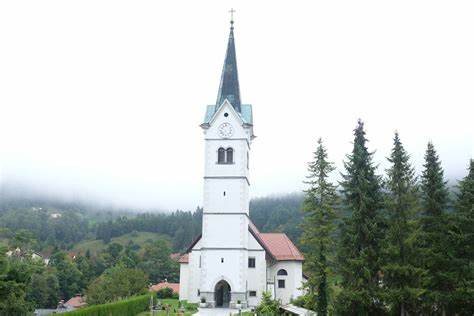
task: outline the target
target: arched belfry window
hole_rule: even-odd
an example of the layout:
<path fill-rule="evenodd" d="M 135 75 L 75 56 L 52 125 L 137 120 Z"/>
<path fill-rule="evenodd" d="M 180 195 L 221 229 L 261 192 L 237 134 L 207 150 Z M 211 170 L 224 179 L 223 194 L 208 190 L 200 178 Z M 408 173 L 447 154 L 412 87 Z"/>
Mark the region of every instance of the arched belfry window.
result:
<path fill-rule="evenodd" d="M 232 164 L 233 162 L 233 150 L 234 149 L 230 148 L 225 149 L 221 147 L 218 150 L 218 156 L 217 163 L 220 164 Z"/>
<path fill-rule="evenodd" d="M 226 163 L 230 164 L 233 163 L 233 149 L 231 148 L 227 148 L 226 151 Z"/>
<path fill-rule="evenodd" d="M 225 158 L 226 152 L 226 150 L 222 147 L 218 149 L 218 163 L 220 164 L 224 164 L 226 160 Z"/>
<path fill-rule="evenodd" d="M 277 275 L 281 276 L 285 276 L 288 275 L 287 271 L 284 269 L 280 269 L 279 271 L 278 269 Z"/>

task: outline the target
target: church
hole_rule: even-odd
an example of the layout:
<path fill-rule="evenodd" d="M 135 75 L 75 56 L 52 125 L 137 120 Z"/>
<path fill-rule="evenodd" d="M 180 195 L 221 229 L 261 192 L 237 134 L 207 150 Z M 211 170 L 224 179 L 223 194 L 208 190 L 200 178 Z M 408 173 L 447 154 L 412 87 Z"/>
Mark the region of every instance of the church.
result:
<path fill-rule="evenodd" d="M 262 297 L 263 292 L 267 291 L 275 298 L 286 304 L 292 299 L 302 295 L 303 276 L 302 271 L 303 256 L 289 238 L 284 233 L 261 233 L 249 218 L 250 183 L 249 164 L 251 144 L 255 137 L 253 127 L 252 105 L 241 103 L 234 38 L 234 23 L 232 18 L 225 59 L 216 103 L 207 106 L 203 123 L 200 125 L 204 133 L 205 153 L 202 234 L 196 238 L 180 258 L 180 276 L 179 299 L 191 302 L 205 302 L 206 307 L 250 307 L 258 305 Z"/>

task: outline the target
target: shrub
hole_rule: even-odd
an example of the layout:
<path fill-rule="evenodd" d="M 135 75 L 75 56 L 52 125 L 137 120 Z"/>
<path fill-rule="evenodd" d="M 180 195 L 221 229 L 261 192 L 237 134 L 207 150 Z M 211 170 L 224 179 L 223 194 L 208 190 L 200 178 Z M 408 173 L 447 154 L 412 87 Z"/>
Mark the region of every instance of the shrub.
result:
<path fill-rule="evenodd" d="M 99 305 L 95 305 L 70 312 L 64 313 L 65 316 L 123 316 L 136 315 L 140 313 L 149 309 L 150 303 L 150 294 L 134 297 L 129 299 L 106 304 Z"/>
<path fill-rule="evenodd" d="M 157 297 L 161 299 L 168 298 L 174 298 L 174 293 L 172 289 L 168 287 L 166 287 L 161 289 L 156 292 Z"/>
<path fill-rule="evenodd" d="M 280 303 L 280 302 L 271 298 L 271 293 L 269 292 L 263 292 L 262 299 L 262 300 L 258 306 L 256 307 L 256 311 L 258 315 L 273 315 L 280 315 L 280 309 L 279 311 Z"/>
<path fill-rule="evenodd" d="M 87 303 L 91 305 L 104 304 L 116 301 L 122 298 L 130 297 L 146 293 L 147 282 L 147 278 L 144 272 L 140 270 L 128 268 L 119 264 L 106 270 L 101 276 L 96 279 L 87 287 L 86 298 Z"/>

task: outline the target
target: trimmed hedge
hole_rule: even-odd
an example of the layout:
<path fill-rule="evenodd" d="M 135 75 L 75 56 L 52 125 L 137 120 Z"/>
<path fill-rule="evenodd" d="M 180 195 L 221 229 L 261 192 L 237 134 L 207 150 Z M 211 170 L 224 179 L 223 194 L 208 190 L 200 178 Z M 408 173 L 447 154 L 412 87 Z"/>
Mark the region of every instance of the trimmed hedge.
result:
<path fill-rule="evenodd" d="M 65 313 L 62 315 L 73 316 L 127 316 L 136 315 L 149 309 L 150 299 L 150 294 L 138 296 L 129 299 L 106 304 L 99 305 L 95 305 L 88 307 L 83 308 L 70 312 Z"/>

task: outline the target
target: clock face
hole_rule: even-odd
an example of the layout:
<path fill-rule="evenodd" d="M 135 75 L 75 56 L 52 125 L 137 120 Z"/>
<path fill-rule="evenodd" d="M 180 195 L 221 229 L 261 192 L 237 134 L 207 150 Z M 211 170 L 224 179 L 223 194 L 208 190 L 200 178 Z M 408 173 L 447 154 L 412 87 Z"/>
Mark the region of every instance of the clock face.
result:
<path fill-rule="evenodd" d="M 222 123 L 218 128 L 218 132 L 221 137 L 224 138 L 228 138 L 232 136 L 233 132 L 233 128 L 231 124 L 229 123 Z"/>

